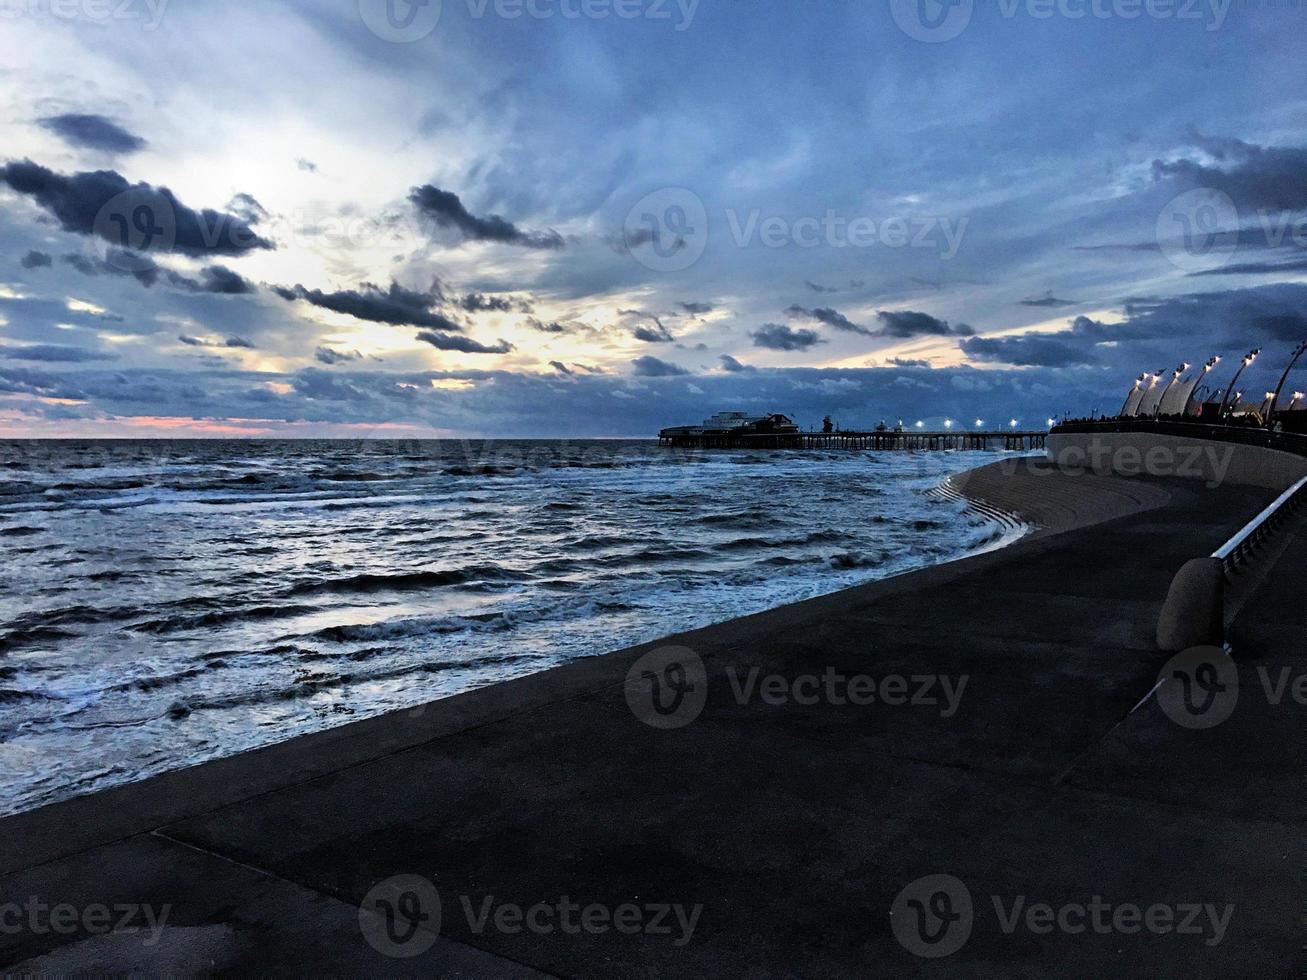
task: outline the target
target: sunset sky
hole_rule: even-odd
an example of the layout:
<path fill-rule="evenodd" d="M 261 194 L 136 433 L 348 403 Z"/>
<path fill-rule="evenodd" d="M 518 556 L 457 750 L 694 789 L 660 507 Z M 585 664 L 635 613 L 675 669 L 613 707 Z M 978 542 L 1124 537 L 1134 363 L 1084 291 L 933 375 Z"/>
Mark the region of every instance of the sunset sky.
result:
<path fill-rule="evenodd" d="M 1307 327 L 1307 77 L 1301 66 L 1307 6 L 1220 0 L 1008 0 L 937 7 L 934 0 L 746 0 L 453 0 L 411 7 L 402 0 L 304 2 L 0 0 L 0 435 L 642 436 L 722 410 L 790 412 L 806 428 L 829 412 L 844 426 L 984 417 L 1036 426 L 1061 413 L 1115 412 L 1138 373 L 1266 348 L 1250 387 L 1267 386 Z"/>

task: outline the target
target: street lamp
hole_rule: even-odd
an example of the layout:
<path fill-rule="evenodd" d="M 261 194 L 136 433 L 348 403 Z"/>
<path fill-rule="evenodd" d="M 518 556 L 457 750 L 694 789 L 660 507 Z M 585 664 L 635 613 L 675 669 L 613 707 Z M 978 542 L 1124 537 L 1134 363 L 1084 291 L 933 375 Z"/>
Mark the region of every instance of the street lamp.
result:
<path fill-rule="evenodd" d="M 1202 379 L 1199 379 L 1190 390 L 1188 397 L 1181 411 L 1182 416 L 1187 416 L 1191 405 L 1196 394 L 1200 389 Z M 1213 356 L 1204 365 L 1202 377 L 1204 379 L 1223 359 L 1219 356 Z"/>
<path fill-rule="evenodd" d="M 983 427 L 983 420 L 979 419 L 977 419 L 975 423 L 976 427 L 979 428 Z"/>
<path fill-rule="evenodd" d="M 1267 414 L 1267 427 L 1271 426 L 1274 407 L 1290 373 L 1298 361 L 1307 351 L 1307 340 L 1299 343 L 1273 394 L 1274 399 Z"/>
<path fill-rule="evenodd" d="M 1256 348 L 1249 352 L 1243 359 L 1240 366 L 1227 389 L 1221 404 L 1219 415 L 1223 418 L 1232 391 L 1243 371 L 1253 363 L 1261 352 L 1261 348 Z M 1235 407 L 1237 407 L 1238 402 L 1236 397 Z"/>
<path fill-rule="evenodd" d="M 1015 430 L 1018 426 L 1019 423 L 1017 419 L 1012 419 L 1009 424 L 1011 428 Z"/>
<path fill-rule="evenodd" d="M 951 430 L 953 423 L 953 419 L 946 419 L 944 422 L 945 428 Z"/>
<path fill-rule="evenodd" d="M 916 428 L 923 429 L 925 425 L 924 421 L 918 420 L 916 423 Z"/>

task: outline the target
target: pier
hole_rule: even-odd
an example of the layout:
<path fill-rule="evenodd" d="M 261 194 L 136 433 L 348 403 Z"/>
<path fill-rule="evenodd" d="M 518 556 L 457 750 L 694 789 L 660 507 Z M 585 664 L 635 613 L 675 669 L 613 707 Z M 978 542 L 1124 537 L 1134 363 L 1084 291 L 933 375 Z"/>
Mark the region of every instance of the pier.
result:
<path fill-rule="evenodd" d="M 659 437 L 660 446 L 675 448 L 730 449 L 846 450 L 897 451 L 934 451 L 985 450 L 1026 451 L 1040 450 L 1046 447 L 1047 431 L 1011 431 L 953 430 L 933 431 L 897 430 L 762 433 L 719 431 L 698 432 L 666 430 Z"/>

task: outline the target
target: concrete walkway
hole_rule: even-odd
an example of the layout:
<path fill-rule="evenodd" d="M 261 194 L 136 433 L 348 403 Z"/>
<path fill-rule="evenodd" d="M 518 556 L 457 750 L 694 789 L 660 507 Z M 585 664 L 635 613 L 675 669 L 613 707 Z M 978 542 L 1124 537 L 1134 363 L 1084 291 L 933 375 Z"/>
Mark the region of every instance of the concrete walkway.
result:
<path fill-rule="evenodd" d="M 1262 692 L 1259 669 L 1302 676 L 1304 535 L 1297 538 L 1235 624 L 1241 695 L 1226 722 L 1206 731 L 1178 725 L 1149 694 L 1166 658 L 1152 650 L 1151 633 L 1171 576 L 1185 559 L 1210 552 L 1274 495 L 1265 491 L 1060 476 L 1041 478 L 1060 502 L 1113 487 L 1149 510 L 1077 531 L 1039 536 L 998 552 L 760 614 L 456 698 L 0 821 L 0 964 L 33 971 L 130 970 L 233 973 L 622 976 L 1291 976 L 1303 966 L 1303 706 L 1288 693 L 1275 704 Z M 693 690 L 671 714 L 659 714 L 639 658 L 671 642 Z M 143 931 L 104 935 L 84 911 L 131 906 Z M 76 909 L 78 925 L 56 932 L 33 904 Z M 682 676 L 663 662 L 644 661 L 653 676 L 674 687 Z"/>

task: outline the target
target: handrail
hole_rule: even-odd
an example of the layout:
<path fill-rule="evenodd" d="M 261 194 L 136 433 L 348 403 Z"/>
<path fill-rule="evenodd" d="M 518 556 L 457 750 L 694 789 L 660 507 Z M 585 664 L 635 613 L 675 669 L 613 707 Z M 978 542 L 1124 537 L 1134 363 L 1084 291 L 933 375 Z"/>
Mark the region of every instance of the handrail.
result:
<path fill-rule="evenodd" d="M 1303 501 L 1299 496 L 1307 486 L 1307 477 L 1303 477 L 1287 490 L 1210 557 L 1223 561 L 1227 572 L 1233 572 L 1253 550 L 1281 524 L 1290 510 Z"/>

